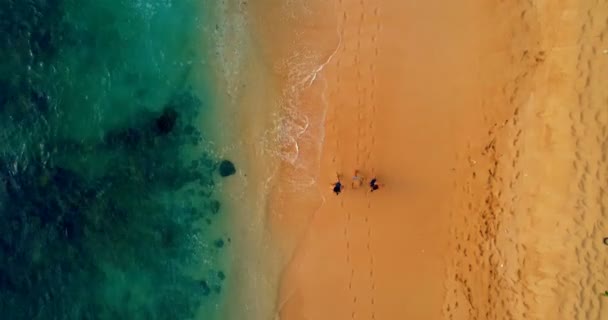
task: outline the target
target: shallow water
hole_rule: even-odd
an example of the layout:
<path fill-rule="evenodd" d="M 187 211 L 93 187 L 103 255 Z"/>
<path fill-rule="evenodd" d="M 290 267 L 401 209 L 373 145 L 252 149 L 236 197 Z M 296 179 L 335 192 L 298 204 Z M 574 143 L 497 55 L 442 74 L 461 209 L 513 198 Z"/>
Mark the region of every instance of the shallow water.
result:
<path fill-rule="evenodd" d="M 0 226 L 0 309 L 4 319 L 187 319 L 199 316 L 209 319 L 220 317 L 224 283 L 229 277 L 223 257 L 230 244 L 223 221 L 225 215 L 214 187 L 220 178 L 216 171 L 218 160 L 204 142 L 209 131 L 199 125 L 201 118 L 215 107 L 204 74 L 206 49 L 201 36 L 209 22 L 203 15 L 209 7 L 199 1 L 109 0 L 102 1 L 42 0 L 22 1 L 0 0 L 0 119 Z"/>

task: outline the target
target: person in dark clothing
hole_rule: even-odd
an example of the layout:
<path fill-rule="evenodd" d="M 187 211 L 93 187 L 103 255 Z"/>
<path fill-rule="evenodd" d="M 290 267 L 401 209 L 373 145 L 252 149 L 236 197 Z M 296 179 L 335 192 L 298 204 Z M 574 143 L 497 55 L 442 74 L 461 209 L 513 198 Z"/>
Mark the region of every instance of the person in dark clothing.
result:
<path fill-rule="evenodd" d="M 343 187 L 340 181 L 337 181 L 337 182 L 333 184 L 333 192 L 337 195 L 339 195 L 342 190 Z"/>
<path fill-rule="evenodd" d="M 371 192 L 375 191 L 379 189 L 379 184 L 378 186 L 377 180 L 378 179 L 375 178 L 371 179 L 371 180 L 369 184 L 371 190 L 370 190 Z"/>
<path fill-rule="evenodd" d="M 333 192 L 337 195 L 339 195 L 343 188 L 343 186 L 340 180 L 340 176 L 341 175 L 337 174 L 336 175 L 337 182 L 332 184 L 333 188 Z"/>

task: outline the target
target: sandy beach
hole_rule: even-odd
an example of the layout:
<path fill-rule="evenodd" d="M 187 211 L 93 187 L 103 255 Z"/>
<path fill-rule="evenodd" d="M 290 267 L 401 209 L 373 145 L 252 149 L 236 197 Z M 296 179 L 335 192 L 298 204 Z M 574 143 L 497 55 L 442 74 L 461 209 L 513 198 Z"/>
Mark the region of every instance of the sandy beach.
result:
<path fill-rule="evenodd" d="M 260 192 L 269 191 L 259 222 L 278 251 L 268 278 L 276 277 L 277 293 L 271 296 L 274 319 L 603 319 L 608 317 L 608 301 L 599 294 L 608 288 L 606 249 L 601 240 L 606 236 L 606 206 L 608 95 L 606 88 L 608 3 L 593 1 L 459 1 L 361 1 L 340 0 L 248 3 L 251 33 L 255 34 L 256 72 L 266 75 L 266 91 L 249 89 L 240 103 L 268 106 L 271 119 L 251 134 L 250 154 L 274 160 L 271 178 L 261 183 Z M 338 173 L 345 188 L 338 197 L 330 191 Z M 383 186 L 371 194 L 365 182 L 375 176 Z M 364 185 L 352 184 L 355 169 L 362 174 Z"/>
<path fill-rule="evenodd" d="M 443 283 L 445 271 L 443 256 L 446 250 L 449 226 L 445 200 L 449 193 L 452 155 L 465 145 L 472 128 L 467 126 L 479 118 L 474 89 L 477 84 L 477 74 L 469 72 L 476 62 L 474 42 L 466 37 L 473 29 L 471 12 L 460 6 L 441 9 L 452 13 L 447 17 L 433 16 L 438 3 L 419 6 L 406 2 L 343 2 L 334 7 L 337 32 L 340 36 L 336 53 L 326 65 L 318 81 L 325 84 L 324 93 L 328 103 L 324 125 L 324 141 L 321 153 L 317 189 L 323 204 L 316 211 L 308 212 L 310 221 L 281 279 L 280 319 L 403 319 L 440 319 L 444 292 Z M 359 170 L 366 181 L 375 176 L 385 186 L 377 193 L 371 194 L 365 185 L 354 189 L 351 178 L 355 170 Z M 335 181 L 336 172 L 341 175 L 346 188 L 340 196 L 332 195 L 329 184 Z M 290 212 L 285 204 L 280 214 Z M 296 191 L 291 197 L 297 203 L 298 195 Z M 289 198 L 283 190 L 281 199 Z M 295 173 L 286 169 L 287 176 Z M 317 106 L 305 106 L 314 110 Z"/>

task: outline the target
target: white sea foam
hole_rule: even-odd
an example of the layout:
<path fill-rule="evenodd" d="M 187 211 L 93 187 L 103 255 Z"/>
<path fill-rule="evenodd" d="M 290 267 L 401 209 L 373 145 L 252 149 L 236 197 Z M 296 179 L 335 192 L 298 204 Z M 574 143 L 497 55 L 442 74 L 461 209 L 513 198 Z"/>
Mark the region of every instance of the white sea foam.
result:
<path fill-rule="evenodd" d="M 310 47 L 298 48 L 296 45 L 290 56 L 277 66 L 278 71 L 287 73 L 287 85 L 281 94 L 277 112 L 273 116 L 273 128 L 267 132 L 262 143 L 264 152 L 273 156 L 290 165 L 298 171 L 297 175 L 289 177 L 287 182 L 295 189 L 310 187 L 316 183 L 318 168 L 324 137 L 324 125 L 327 109 L 329 108 L 326 91 L 328 82 L 323 78 L 323 71 L 336 55 L 342 43 L 341 36 L 336 28 L 337 42 L 333 50 L 328 54 Z M 308 154 L 305 158 L 300 157 L 301 146 L 304 142 L 308 146 L 314 146 L 314 154 Z M 304 97 L 309 105 L 304 106 Z"/>

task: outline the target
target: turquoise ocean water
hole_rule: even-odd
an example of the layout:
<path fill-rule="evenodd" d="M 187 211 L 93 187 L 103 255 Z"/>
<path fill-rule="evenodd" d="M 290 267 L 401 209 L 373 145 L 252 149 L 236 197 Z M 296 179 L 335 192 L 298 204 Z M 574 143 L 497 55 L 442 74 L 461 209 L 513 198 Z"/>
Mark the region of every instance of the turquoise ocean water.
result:
<path fill-rule="evenodd" d="M 216 108 L 204 63 L 209 51 L 204 33 L 213 23 L 206 15 L 212 8 L 199 0 L 0 0 L 0 318 L 8 319 L 221 319 L 225 282 L 231 278 L 224 257 L 230 248 L 230 239 L 222 217 L 226 216 L 214 187 L 221 177 L 217 173 L 219 160 L 205 142 L 209 132 L 199 121 Z"/>

